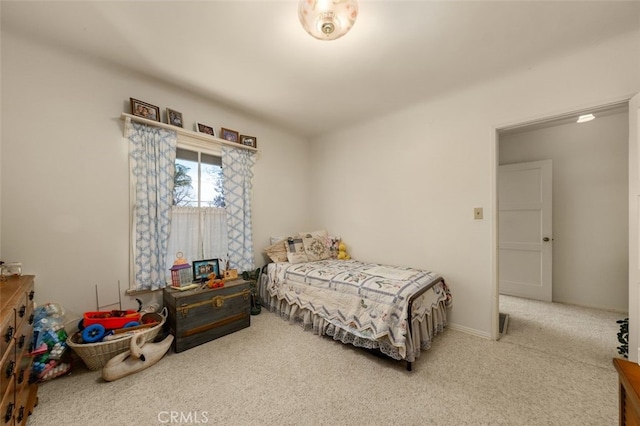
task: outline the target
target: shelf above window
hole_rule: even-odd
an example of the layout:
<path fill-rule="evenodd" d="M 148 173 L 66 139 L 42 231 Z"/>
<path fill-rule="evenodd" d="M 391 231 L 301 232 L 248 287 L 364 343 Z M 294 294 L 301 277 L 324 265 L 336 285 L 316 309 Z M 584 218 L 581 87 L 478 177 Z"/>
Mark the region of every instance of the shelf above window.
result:
<path fill-rule="evenodd" d="M 122 113 L 121 118 L 125 121 L 124 132 L 124 138 L 128 137 L 127 130 L 129 121 L 133 121 L 147 125 L 175 131 L 178 136 L 178 144 L 183 146 L 204 148 L 207 151 L 211 150 L 212 144 L 220 149 L 222 145 L 225 145 L 257 152 L 256 148 L 229 141 L 202 133 L 200 133 L 164 123 L 143 118 L 126 113 Z"/>

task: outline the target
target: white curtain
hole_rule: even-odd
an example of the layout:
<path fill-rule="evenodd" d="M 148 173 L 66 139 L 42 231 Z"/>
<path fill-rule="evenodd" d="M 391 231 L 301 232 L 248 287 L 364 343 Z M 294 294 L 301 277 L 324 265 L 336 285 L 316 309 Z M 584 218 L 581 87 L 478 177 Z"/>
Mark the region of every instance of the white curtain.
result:
<path fill-rule="evenodd" d="M 191 263 L 195 260 L 214 259 L 225 259 L 228 251 L 227 236 L 226 213 L 223 208 L 211 207 L 190 207 L 172 206 L 172 213 L 171 232 L 168 245 L 166 271 L 166 280 L 170 282 L 170 269 L 176 258 L 177 253 L 182 252 L 184 258 Z M 221 260 L 221 267 L 224 265 Z"/>
<path fill-rule="evenodd" d="M 222 151 L 222 167 L 224 179 L 224 192 L 227 215 L 228 245 L 230 266 L 241 271 L 252 271 L 255 266 L 252 236 L 252 214 L 251 207 L 253 168 L 256 158 L 255 152 L 244 149 L 224 145 Z"/>
<path fill-rule="evenodd" d="M 133 122 L 129 122 L 128 130 L 131 181 L 133 202 L 132 239 L 132 267 L 134 290 L 155 290 L 166 286 L 166 254 L 171 222 L 171 207 L 173 200 L 173 191 L 177 137 L 176 132 Z"/>

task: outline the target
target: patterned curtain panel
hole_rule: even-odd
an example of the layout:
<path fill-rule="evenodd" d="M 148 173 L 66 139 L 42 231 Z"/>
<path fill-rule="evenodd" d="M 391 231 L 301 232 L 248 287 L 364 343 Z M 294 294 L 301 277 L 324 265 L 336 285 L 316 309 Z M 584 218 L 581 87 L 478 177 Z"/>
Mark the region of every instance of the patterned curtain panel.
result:
<path fill-rule="evenodd" d="M 224 145 L 222 151 L 222 166 L 224 181 L 224 193 L 227 215 L 228 251 L 231 268 L 236 268 L 240 271 L 252 271 L 255 266 L 252 237 L 252 212 L 251 205 L 253 168 L 256 156 L 254 152 L 240 148 L 236 148 Z"/>
<path fill-rule="evenodd" d="M 132 122 L 129 129 L 130 162 L 132 183 L 134 194 L 133 247 L 135 290 L 156 290 L 166 286 L 166 255 L 170 230 L 174 180 L 177 137 L 176 132 Z"/>

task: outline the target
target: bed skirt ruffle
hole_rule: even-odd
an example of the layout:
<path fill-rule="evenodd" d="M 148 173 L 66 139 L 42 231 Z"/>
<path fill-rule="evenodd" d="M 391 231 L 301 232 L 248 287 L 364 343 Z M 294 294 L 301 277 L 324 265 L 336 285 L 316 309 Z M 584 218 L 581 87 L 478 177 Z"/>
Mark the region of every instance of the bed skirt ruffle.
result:
<path fill-rule="evenodd" d="M 304 330 L 311 331 L 320 336 L 329 336 L 338 341 L 358 347 L 378 350 L 384 354 L 396 360 L 404 360 L 413 363 L 420 355 L 422 350 L 426 350 L 430 348 L 432 340 L 437 334 L 443 331 L 447 324 L 447 314 L 446 301 L 441 301 L 432 306 L 432 310 L 421 316 L 414 316 L 412 320 L 410 338 L 406 339 L 406 351 L 401 351 L 399 347 L 394 346 L 386 337 L 375 340 L 360 336 L 333 324 L 316 314 L 295 304 L 290 304 L 284 299 L 280 300 L 275 296 L 270 295 L 266 289 L 266 274 L 262 274 L 260 282 L 260 294 L 262 307 L 278 315 L 283 319 L 293 324 L 296 323 L 302 326 Z M 402 352 L 407 353 L 403 358 Z"/>

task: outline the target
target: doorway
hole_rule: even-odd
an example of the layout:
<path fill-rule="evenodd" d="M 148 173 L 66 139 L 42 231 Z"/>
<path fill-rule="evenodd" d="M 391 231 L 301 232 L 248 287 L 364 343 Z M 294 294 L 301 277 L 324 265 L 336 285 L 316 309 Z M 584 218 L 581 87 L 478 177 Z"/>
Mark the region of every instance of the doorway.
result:
<path fill-rule="evenodd" d="M 552 298 L 554 302 L 620 312 L 628 310 L 628 101 L 552 118 L 533 123 L 498 130 L 496 146 L 497 165 L 552 159 L 554 168 L 553 250 L 552 273 L 553 289 Z M 592 113 L 597 119 L 583 124 L 576 124 L 577 116 Z M 498 294 L 502 292 L 498 276 Z M 498 265 L 498 271 L 504 270 L 504 265 Z M 500 303 L 497 295 L 498 313 Z"/>

